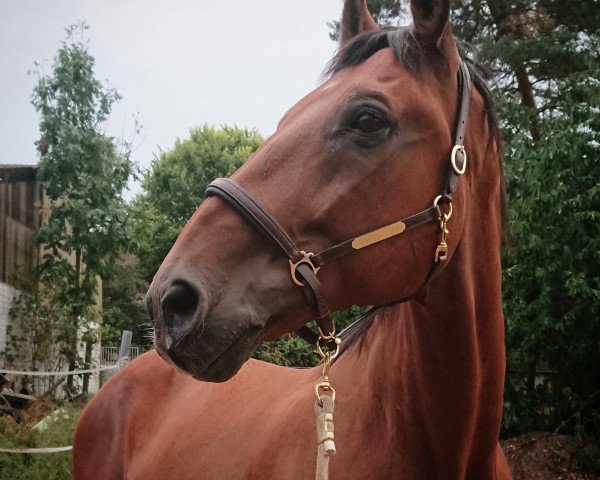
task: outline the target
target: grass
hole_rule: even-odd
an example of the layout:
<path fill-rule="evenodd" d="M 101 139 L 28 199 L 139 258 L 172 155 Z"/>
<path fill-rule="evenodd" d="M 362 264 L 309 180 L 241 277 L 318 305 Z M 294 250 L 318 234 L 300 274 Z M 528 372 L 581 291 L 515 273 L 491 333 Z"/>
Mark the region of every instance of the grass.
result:
<path fill-rule="evenodd" d="M 60 406 L 47 401 L 39 401 L 32 405 L 23 412 L 24 421 L 18 424 L 11 418 L 6 416 L 0 417 L 0 448 L 26 448 L 59 447 L 72 445 L 73 431 L 82 408 L 70 405 Z M 71 468 L 71 451 L 65 452 L 42 454 L 30 454 L 0 453 L 0 480 L 68 480 L 72 479 Z M 46 428 L 32 428 L 44 417 Z"/>

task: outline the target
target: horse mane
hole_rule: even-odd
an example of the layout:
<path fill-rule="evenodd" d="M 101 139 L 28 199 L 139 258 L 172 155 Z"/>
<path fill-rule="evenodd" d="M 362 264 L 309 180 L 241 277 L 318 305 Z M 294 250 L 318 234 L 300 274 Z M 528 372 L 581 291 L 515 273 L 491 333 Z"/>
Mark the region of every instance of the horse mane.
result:
<path fill-rule="evenodd" d="M 339 71 L 361 63 L 365 61 L 377 52 L 385 48 L 391 48 L 400 62 L 410 71 L 417 75 L 426 58 L 426 53 L 414 36 L 410 27 L 385 27 L 381 29 L 363 32 L 344 45 L 340 49 L 328 64 L 322 76 L 323 79 L 327 79 Z M 501 151 L 501 135 L 492 92 L 483 75 L 484 69 L 470 49 L 464 44 L 455 39 L 461 59 L 466 63 L 473 80 L 473 84 L 484 100 L 486 118 L 488 125 L 488 150 L 496 150 L 498 156 L 501 186 L 501 206 L 502 238 L 504 242 L 508 235 L 508 225 L 507 216 L 508 206 Z M 367 331 L 373 324 L 375 316 L 386 308 L 381 307 L 370 310 L 342 332 L 343 341 L 340 347 L 340 355 L 357 345 L 361 348 Z"/>

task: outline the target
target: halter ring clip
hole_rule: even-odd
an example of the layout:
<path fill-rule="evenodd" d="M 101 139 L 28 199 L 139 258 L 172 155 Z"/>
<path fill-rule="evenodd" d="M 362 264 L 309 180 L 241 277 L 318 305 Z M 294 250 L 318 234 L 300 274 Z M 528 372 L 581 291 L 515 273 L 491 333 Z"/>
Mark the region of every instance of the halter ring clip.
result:
<path fill-rule="evenodd" d="M 301 287 L 305 287 L 305 284 L 299 280 L 296 274 L 297 269 L 299 265 L 303 264 L 307 264 L 312 270 L 312 271 L 316 277 L 320 268 L 315 266 L 310 259 L 315 255 L 312 253 L 307 253 L 304 251 L 299 252 L 304 256 L 297 262 L 292 262 L 292 260 L 289 260 L 290 268 L 290 272 L 292 280 L 295 284 Z"/>
<path fill-rule="evenodd" d="M 334 343 L 336 348 L 329 351 L 325 351 L 321 345 L 321 337 L 316 343 L 316 348 L 317 352 L 321 358 L 326 362 L 328 357 L 330 362 L 338 356 L 340 349 L 341 340 L 339 337 L 335 337 Z"/>

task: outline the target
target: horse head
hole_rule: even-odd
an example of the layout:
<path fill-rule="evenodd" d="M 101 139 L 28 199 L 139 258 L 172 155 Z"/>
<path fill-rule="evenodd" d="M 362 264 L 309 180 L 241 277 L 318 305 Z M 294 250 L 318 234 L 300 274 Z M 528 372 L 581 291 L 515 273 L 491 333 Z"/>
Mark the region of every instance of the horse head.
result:
<path fill-rule="evenodd" d="M 340 50 L 330 64 L 326 81 L 286 112 L 275 132 L 231 178 L 235 187 L 281 228 L 298 252 L 323 252 L 350 239 L 362 238 L 369 248 L 349 248 L 349 255 L 337 255 L 320 268 L 308 255 L 290 261 L 274 241 L 269 242 L 250 214 L 240 215 L 224 195 L 211 194 L 192 216 L 154 278 L 147 300 L 155 328 L 156 347 L 161 356 L 198 379 L 223 382 L 235 374 L 262 340 L 272 339 L 299 328 L 316 316 L 300 287 L 312 274 L 320 280 L 319 294 L 334 311 L 356 305 L 385 305 L 420 295 L 433 269 L 435 248 L 440 245 L 440 222 L 452 211 L 452 233 L 447 239 L 446 263 L 451 261 L 465 225 L 475 216 L 475 196 L 487 183 L 497 182 L 497 168 L 485 169 L 476 163 L 487 144 L 484 114 L 468 125 L 466 147 L 470 163 L 459 189 L 448 192 L 448 175 L 461 108 L 461 56 L 448 22 L 449 1 L 412 0 L 413 25 L 397 29 L 380 28 L 368 11 L 365 0 L 347 0 L 344 7 L 340 33 Z M 372 232 L 428 210 L 430 216 L 416 227 L 374 242 Z M 473 94 L 472 104 L 475 112 L 485 112 L 483 97 Z M 304 270 L 295 269 L 294 263 L 304 264 Z"/>

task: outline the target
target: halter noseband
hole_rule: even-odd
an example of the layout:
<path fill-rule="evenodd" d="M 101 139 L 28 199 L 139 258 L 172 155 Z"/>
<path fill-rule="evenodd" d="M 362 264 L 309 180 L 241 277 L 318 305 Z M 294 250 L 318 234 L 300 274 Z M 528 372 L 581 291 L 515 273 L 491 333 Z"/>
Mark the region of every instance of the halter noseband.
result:
<path fill-rule="evenodd" d="M 467 67 L 463 60 L 458 71 L 459 105 L 454 144 L 450 157 L 450 163 L 447 176 L 441 194 L 436 197 L 431 207 L 413 215 L 383 226 L 338 244 L 316 254 L 299 250 L 289 235 L 273 216 L 239 185 L 231 180 L 223 178 L 214 181 L 206 188 L 206 196 L 217 196 L 227 203 L 260 231 L 286 255 L 289 261 L 291 280 L 302 288 L 310 306 L 317 325 L 318 336 L 305 326 L 297 332 L 304 338 L 319 345 L 318 340 L 335 349 L 336 334 L 330 310 L 325 299 L 322 286 L 317 275 L 322 266 L 340 257 L 390 238 L 429 222 L 439 221 L 441 230 L 441 239 L 435 253 L 435 261 L 421 290 L 435 277 L 446 259 L 448 248 L 446 243 L 447 223 L 452 213 L 452 195 L 457 190 L 459 178 L 466 171 L 467 159 L 464 144 L 472 81 Z M 445 214 L 439 204 L 447 205 L 448 210 Z"/>

